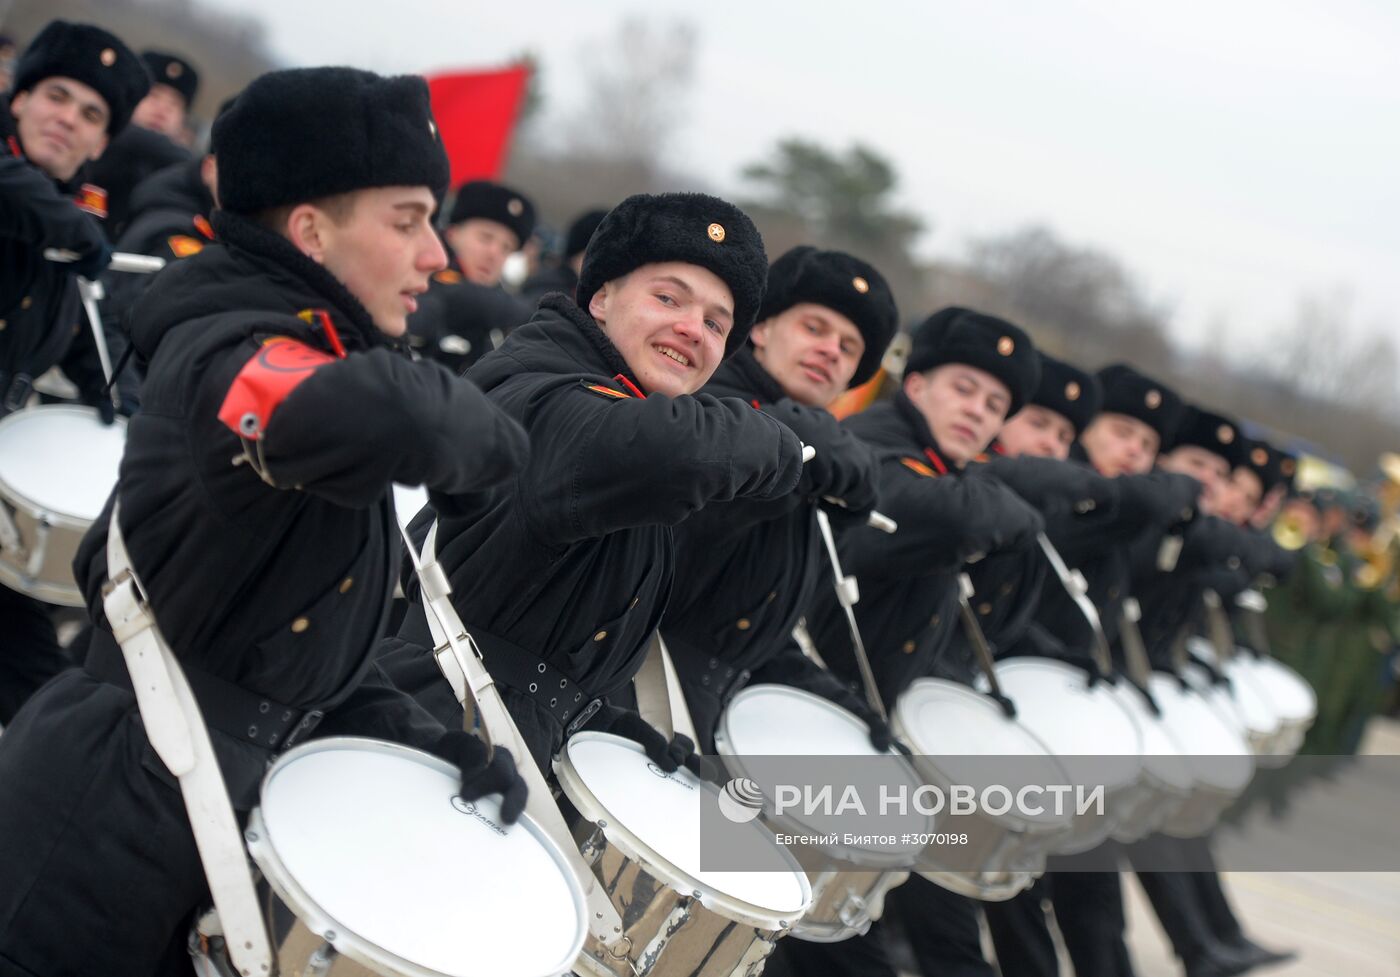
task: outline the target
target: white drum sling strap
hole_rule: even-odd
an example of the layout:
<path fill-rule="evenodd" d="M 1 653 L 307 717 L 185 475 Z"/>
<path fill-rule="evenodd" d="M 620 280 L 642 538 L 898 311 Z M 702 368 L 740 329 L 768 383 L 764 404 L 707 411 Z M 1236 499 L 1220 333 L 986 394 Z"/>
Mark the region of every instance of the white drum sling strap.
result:
<path fill-rule="evenodd" d="M 466 728 L 473 729 L 473 716 L 479 717 L 481 730 L 493 747 L 507 747 L 517 759 L 517 770 L 529 789 L 526 810 L 563 852 L 585 895 L 590 935 L 608 947 L 614 946 L 624 939 L 622 921 L 592 870 L 585 863 L 553 798 L 552 793 L 501 698 L 475 644 L 450 601 L 451 585 L 436 558 L 435 543 L 438 524 L 434 521 L 420 555 L 405 530 L 400 530 L 420 583 L 425 616 L 435 644 L 434 656 L 466 713 Z"/>
<path fill-rule="evenodd" d="M 638 711 L 644 720 L 659 730 L 668 740 L 677 734 L 685 735 L 694 743 L 698 743 L 692 719 L 682 693 L 678 675 L 659 631 L 653 634 L 641 667 L 632 681 L 638 704 Z"/>
<path fill-rule="evenodd" d="M 114 501 L 107 542 L 108 582 L 104 589 L 104 610 L 129 671 L 138 707 L 151 745 L 179 783 L 204 871 L 233 962 L 244 977 L 272 974 L 272 953 L 242 838 L 202 714 L 181 667 L 160 632 L 143 586 L 131 563 L 119 525 L 119 502 Z"/>

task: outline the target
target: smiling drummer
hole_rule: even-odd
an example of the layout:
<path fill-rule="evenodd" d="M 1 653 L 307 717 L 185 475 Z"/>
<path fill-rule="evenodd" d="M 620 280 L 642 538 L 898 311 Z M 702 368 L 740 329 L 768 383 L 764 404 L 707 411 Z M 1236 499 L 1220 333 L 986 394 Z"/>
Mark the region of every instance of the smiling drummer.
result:
<path fill-rule="evenodd" d="M 725 361 L 705 389 L 709 394 L 742 398 L 782 421 L 817 451 L 795 493 L 766 502 L 743 501 L 708 507 L 677 527 L 677 584 L 661 628 L 680 677 L 698 735 L 707 750 L 723 707 L 753 672 L 753 681 L 783 682 L 823 694 L 866 719 L 876 739 L 889 747 L 887 727 L 844 684 L 803 656 L 789 638 L 795 623 L 830 570 L 823 554 L 814 508 L 825 497 L 843 500 L 837 518 L 863 519 L 876 502 L 878 474 L 874 452 L 837 422 L 825 408 L 842 392 L 873 377 L 898 323 L 895 304 L 885 280 L 871 265 L 848 254 L 803 246 L 787 252 L 772 265 L 763 305 L 747 346 Z"/>
<path fill-rule="evenodd" d="M 165 639 L 181 663 L 205 718 L 234 809 L 247 813 L 269 760 L 313 731 L 358 732 L 430 748 L 462 769 L 464 797 L 506 788 L 505 817 L 522 806 L 524 789 L 505 750 L 488 761 L 484 744 L 463 730 L 445 730 L 372 672 L 372 652 L 387 621 L 399 554 L 390 482 L 423 483 L 444 497 L 481 490 L 522 467 L 527 450 L 524 433 L 471 384 L 433 363 L 411 361 L 397 344 L 415 293 L 447 262 L 430 220 L 448 170 L 422 78 L 386 78 L 344 67 L 270 73 L 251 83 L 214 129 L 223 208 L 214 218 L 220 241 L 159 275 L 132 312 L 133 342 L 148 365 L 143 411 L 132 420 L 116 493 L 81 547 L 74 567 L 97 625 L 85 670 L 71 669 L 39 690 L 0 739 L 0 974 L 144 976 L 187 971 L 190 916 L 209 895 L 181 792 L 148 741 L 121 654 L 102 614 L 108 522 L 119 495 L 122 535 Z"/>
<path fill-rule="evenodd" d="M 790 496 L 801 474 L 800 443 L 792 431 L 744 400 L 699 393 L 726 357 L 742 350 L 762 301 L 768 266 L 757 229 L 737 207 L 700 193 L 631 196 L 606 216 L 587 247 L 575 302 L 557 292 L 544 298 L 534 316 L 466 374 L 530 433 L 532 462 L 513 482 L 439 510 L 437 553 L 453 587 L 453 603 L 477 643 L 512 715 L 543 770 L 569 735 L 585 723 L 639 739 L 657 763 L 671 770 L 692 751 L 691 743 L 668 743 L 636 714 L 603 702 L 625 689 L 639 668 L 673 586 L 673 527 L 713 502 L 742 498 L 761 502 Z M 385 645 L 385 670 L 448 725 L 462 722 L 462 712 L 434 660 L 421 606 L 415 603 L 396 642 Z"/>

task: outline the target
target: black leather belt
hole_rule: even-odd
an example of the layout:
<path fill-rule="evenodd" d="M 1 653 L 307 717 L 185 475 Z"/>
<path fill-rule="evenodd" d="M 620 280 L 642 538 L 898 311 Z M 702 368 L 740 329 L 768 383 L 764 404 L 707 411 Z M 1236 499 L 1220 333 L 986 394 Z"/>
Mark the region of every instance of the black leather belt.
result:
<path fill-rule="evenodd" d="M 601 698 L 591 695 L 560 670 L 526 649 L 474 627 L 466 626 L 481 652 L 484 663 L 495 681 L 528 698 L 563 727 L 566 737 L 582 726 L 602 705 Z M 416 601 L 411 603 L 399 631 L 399 638 L 429 649 L 436 645 L 427 623 L 423 605 Z"/>
<path fill-rule="evenodd" d="M 683 684 L 703 689 L 718 698 L 724 705 L 746 685 L 750 677 L 749 670 L 736 668 L 726 664 L 715 656 L 707 656 L 677 642 L 671 642 L 670 646 L 672 661 Z"/>
<path fill-rule="evenodd" d="M 269 750 L 287 749 L 305 738 L 316 728 L 324 715 L 319 709 L 302 710 L 256 694 L 224 679 L 182 662 L 182 669 L 208 726 L 236 740 L 253 744 Z M 130 690 L 132 683 L 120 648 L 109 633 L 95 629 L 84 668 L 97 679 Z"/>

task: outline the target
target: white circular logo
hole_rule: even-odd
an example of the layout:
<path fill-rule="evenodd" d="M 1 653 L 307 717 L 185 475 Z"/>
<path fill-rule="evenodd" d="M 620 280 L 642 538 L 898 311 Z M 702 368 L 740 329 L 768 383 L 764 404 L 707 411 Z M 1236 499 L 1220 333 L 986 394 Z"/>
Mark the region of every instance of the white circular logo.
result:
<path fill-rule="evenodd" d="M 762 811 L 763 796 L 759 785 L 752 780 L 741 778 L 734 778 L 728 782 L 718 796 L 719 808 L 726 818 L 735 823 L 746 823 L 755 819 Z"/>

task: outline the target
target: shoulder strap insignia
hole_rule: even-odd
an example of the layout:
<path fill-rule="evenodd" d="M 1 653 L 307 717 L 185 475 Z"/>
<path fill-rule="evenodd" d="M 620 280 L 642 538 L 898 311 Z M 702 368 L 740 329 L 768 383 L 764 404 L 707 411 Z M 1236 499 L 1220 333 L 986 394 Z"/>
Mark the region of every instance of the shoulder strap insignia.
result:
<path fill-rule="evenodd" d="M 185 235 L 172 235 L 167 240 L 167 245 L 177 259 L 187 257 L 199 253 L 205 245 L 196 238 Z"/>
<path fill-rule="evenodd" d="M 455 284 L 460 283 L 463 279 L 462 274 L 453 269 L 449 268 L 438 272 L 433 275 L 433 280 L 441 284 Z"/>
<path fill-rule="evenodd" d="M 632 399 L 632 395 L 628 393 L 608 386 L 600 383 L 590 383 L 586 380 L 579 381 L 587 390 L 604 397 L 612 399 Z"/>
<path fill-rule="evenodd" d="M 928 465 L 923 462 L 911 457 L 904 457 L 900 459 L 902 464 L 919 475 L 932 478 L 937 477 L 937 473 Z"/>

